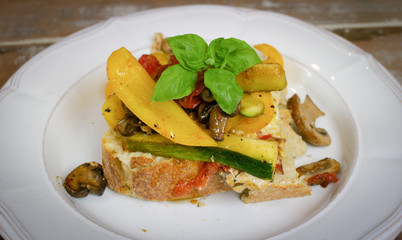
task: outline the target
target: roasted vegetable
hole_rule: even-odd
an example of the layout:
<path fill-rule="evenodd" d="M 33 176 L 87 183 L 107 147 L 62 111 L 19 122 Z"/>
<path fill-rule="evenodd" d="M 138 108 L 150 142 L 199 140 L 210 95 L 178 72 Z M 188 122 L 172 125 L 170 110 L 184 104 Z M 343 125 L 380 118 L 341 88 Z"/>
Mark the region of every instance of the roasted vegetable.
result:
<path fill-rule="evenodd" d="M 245 116 L 250 117 L 256 117 L 264 113 L 265 106 L 264 102 L 257 98 L 252 96 L 251 94 L 244 94 L 242 99 L 240 103 L 240 113 Z"/>
<path fill-rule="evenodd" d="M 213 106 L 212 105 L 209 119 L 209 123 L 208 125 L 212 135 L 213 139 L 217 141 L 221 141 L 225 138 L 224 137 L 226 126 L 229 116 L 221 110 L 221 108 L 217 104 Z"/>
<path fill-rule="evenodd" d="M 101 196 L 106 188 L 107 183 L 106 179 L 103 175 L 102 167 L 99 163 L 93 162 L 88 162 L 90 163 L 85 163 L 79 166 L 72 171 L 66 178 L 63 185 L 67 192 L 73 197 L 86 197 L 90 193 Z"/>
<path fill-rule="evenodd" d="M 102 113 L 108 125 L 113 129 L 117 126 L 120 121 L 126 116 L 126 112 L 123 107 L 122 102 L 116 95 L 113 94 L 108 97 L 103 105 L 102 109 Z"/>
<path fill-rule="evenodd" d="M 321 128 L 317 128 L 315 125 L 315 120 L 320 116 L 325 115 L 314 103 L 308 95 L 307 95 L 303 104 L 301 104 L 300 100 L 297 94 L 295 94 L 287 101 L 287 106 L 291 113 L 294 122 L 301 134 L 307 141 L 313 145 L 318 146 L 327 146 L 331 144 L 331 139 L 329 135 L 325 129 Z"/>
<path fill-rule="evenodd" d="M 228 119 L 228 122 L 226 127 L 227 131 L 241 131 L 245 133 L 254 133 L 258 131 L 269 124 L 274 116 L 275 112 L 274 104 L 272 96 L 270 92 L 256 92 L 249 94 L 253 97 L 259 100 L 264 103 L 264 113 L 256 117 L 247 117 L 240 114 Z"/>
<path fill-rule="evenodd" d="M 148 138 L 145 134 L 137 138 L 134 136 L 126 138 L 126 142 L 125 147 L 132 151 L 148 152 L 158 156 L 171 157 L 179 159 L 191 160 L 209 162 L 217 162 L 249 173 L 250 174 L 262 179 L 272 179 L 273 173 L 273 164 L 269 162 L 265 162 L 245 155 L 240 153 L 217 147 L 206 147 L 186 146 L 167 142 L 166 140 L 152 135 Z"/>
<path fill-rule="evenodd" d="M 161 65 L 165 65 L 168 64 L 168 54 L 166 52 L 162 51 L 156 51 L 151 54 L 154 55 L 157 59 Z"/>
<path fill-rule="evenodd" d="M 331 158 L 324 158 L 322 160 L 301 166 L 296 169 L 300 176 L 304 176 L 307 181 L 309 185 L 320 185 L 325 188 L 329 183 L 338 181 L 337 177 L 337 173 L 341 170 L 340 164 L 335 160 Z"/>
<path fill-rule="evenodd" d="M 223 141 L 218 142 L 218 147 L 241 153 L 264 162 L 270 163 L 274 166 L 276 165 L 276 161 L 278 156 L 278 141 L 272 140 L 263 140 L 251 138 L 244 137 L 232 134 L 225 134 L 225 137 Z"/>
<path fill-rule="evenodd" d="M 278 154 L 278 141 L 272 140 L 273 141 L 262 140 L 244 137 L 232 134 L 225 134 L 225 137 L 223 141 L 218 142 L 217 147 L 246 155 L 252 158 L 259 160 L 263 162 L 270 163 L 275 167 Z M 123 138 L 126 144 L 130 142 L 134 143 L 137 142 L 151 142 L 163 144 L 175 144 L 167 138 L 165 138 L 158 134 L 154 134 L 148 135 L 138 132 L 135 133 L 135 134 L 129 137 Z M 126 145 L 123 147 L 128 148 L 128 146 Z M 254 149 L 251 152 L 250 149 Z"/>
<path fill-rule="evenodd" d="M 243 72 L 237 75 L 236 76 L 236 82 L 241 86 L 243 90 L 247 92 L 268 91 L 277 91 L 285 89 L 287 85 L 287 82 L 284 69 L 280 64 L 276 63 L 259 63 L 247 69 Z"/>
<path fill-rule="evenodd" d="M 204 102 L 214 102 L 215 100 L 215 98 L 209 89 L 206 88 L 201 92 L 200 97 Z"/>
<path fill-rule="evenodd" d="M 108 81 L 106 84 L 105 89 L 105 97 L 107 98 L 113 94 L 113 90 L 111 82 Z"/>
<path fill-rule="evenodd" d="M 133 135 L 136 131 L 138 131 L 141 126 L 141 124 L 138 119 L 139 118 L 133 117 L 127 117 L 120 121 L 116 127 L 116 130 L 123 136 L 129 136 Z"/>
<path fill-rule="evenodd" d="M 278 63 L 282 66 L 284 66 L 284 61 L 282 56 L 278 50 L 272 46 L 268 44 L 259 44 L 254 46 L 254 48 L 258 50 L 268 58 L 266 59 L 264 59 L 263 62 L 266 63 Z"/>
<path fill-rule="evenodd" d="M 197 119 L 200 123 L 204 123 L 208 122 L 208 121 L 213 104 L 208 104 L 210 103 L 202 102 L 197 108 Z"/>
<path fill-rule="evenodd" d="M 112 84 L 114 92 L 137 117 L 147 125 L 165 137 L 170 139 L 177 143 L 185 145 L 202 146 L 216 146 L 216 142 L 207 134 L 186 114 L 184 110 L 173 101 L 159 102 L 151 102 L 151 97 L 153 93 L 155 85 L 154 81 L 140 64 L 128 50 L 123 47 L 113 52 L 109 57 L 107 63 L 107 75 L 109 80 Z"/>

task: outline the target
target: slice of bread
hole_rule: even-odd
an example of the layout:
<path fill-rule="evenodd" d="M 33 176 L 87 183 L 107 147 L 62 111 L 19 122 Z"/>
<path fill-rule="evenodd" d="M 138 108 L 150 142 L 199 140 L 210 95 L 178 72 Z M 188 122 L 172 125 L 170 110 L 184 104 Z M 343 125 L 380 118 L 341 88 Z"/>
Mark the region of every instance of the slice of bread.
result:
<path fill-rule="evenodd" d="M 311 195 L 311 190 L 304 179 L 299 177 L 295 167 L 294 159 L 305 154 L 306 144 L 298 134 L 292 128 L 292 118 L 287 108 L 278 109 L 280 143 L 278 162 L 281 166 L 280 171 L 276 171 L 272 181 L 259 179 L 247 173 L 234 169 L 216 172 L 210 176 L 204 188 L 195 188 L 181 195 L 174 194 L 175 187 L 181 182 L 195 179 L 203 164 L 197 161 L 185 160 L 155 156 L 149 153 L 134 152 L 124 149 L 121 135 L 111 129 L 106 132 L 102 139 L 102 156 L 104 175 L 108 181 L 108 186 L 115 191 L 132 197 L 155 201 L 161 201 L 191 198 L 232 190 L 240 194 L 240 199 L 246 203 L 252 203 Z M 275 93 L 274 97 L 279 104 L 285 100 L 285 91 Z"/>
<path fill-rule="evenodd" d="M 244 172 L 232 169 L 228 172 L 217 172 L 211 175 L 205 187 L 201 189 L 195 188 L 188 192 L 179 196 L 174 194 L 174 189 L 180 182 L 193 179 L 196 177 L 200 169 L 200 162 L 187 160 L 183 160 L 154 156 L 149 153 L 133 152 L 123 149 L 123 144 L 120 135 L 111 129 L 106 132 L 102 139 L 102 156 L 104 175 L 108 181 L 108 186 L 112 189 L 122 194 L 134 197 L 154 201 L 164 201 L 198 197 L 231 190 L 240 193 L 240 199 L 246 203 L 251 203 L 304 196 L 312 194 L 310 188 L 304 180 L 299 178 L 295 169 L 294 158 L 305 153 L 305 145 L 300 136 L 295 133 L 289 124 L 289 115 L 287 110 L 281 110 L 281 135 L 287 138 L 282 147 L 279 160 L 282 166 L 282 172 L 276 171 L 273 181 L 262 180 Z"/>
<path fill-rule="evenodd" d="M 211 175 L 208 182 L 202 189 L 194 188 L 190 191 L 181 195 L 174 194 L 174 189 L 180 182 L 194 179 L 197 175 L 201 166 L 200 162 L 187 160 L 181 160 L 154 156 L 148 153 L 134 152 L 123 149 L 121 140 L 118 134 L 112 130 L 108 130 L 102 138 L 102 158 L 104 175 L 108 181 L 108 186 L 112 189 L 119 193 L 138 198 L 154 201 L 164 201 L 198 197 L 231 190 L 231 188 L 224 183 L 222 178 L 218 172 Z"/>

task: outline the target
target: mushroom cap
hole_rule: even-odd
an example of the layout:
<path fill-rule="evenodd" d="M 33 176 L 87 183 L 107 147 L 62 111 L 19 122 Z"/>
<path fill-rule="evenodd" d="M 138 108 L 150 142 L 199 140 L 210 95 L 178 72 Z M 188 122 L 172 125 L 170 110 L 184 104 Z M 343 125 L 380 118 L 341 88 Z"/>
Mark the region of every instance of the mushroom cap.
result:
<path fill-rule="evenodd" d="M 328 146 L 331 142 L 331 138 L 326 130 L 322 128 L 317 128 L 315 125 L 315 120 L 320 116 L 326 114 L 320 110 L 314 103 L 308 95 L 307 95 L 303 104 L 301 104 L 300 99 L 296 93 L 288 100 L 287 105 L 288 108 L 291 112 L 292 118 L 295 124 L 299 130 L 304 139 L 311 144 L 317 146 Z"/>
<path fill-rule="evenodd" d="M 95 194 L 101 196 L 106 188 L 107 183 L 106 179 L 103 174 L 103 170 L 101 164 L 94 162 L 90 162 L 82 164 L 73 170 L 66 178 L 63 185 L 67 192 L 73 197 L 86 197 L 90 193 Z"/>

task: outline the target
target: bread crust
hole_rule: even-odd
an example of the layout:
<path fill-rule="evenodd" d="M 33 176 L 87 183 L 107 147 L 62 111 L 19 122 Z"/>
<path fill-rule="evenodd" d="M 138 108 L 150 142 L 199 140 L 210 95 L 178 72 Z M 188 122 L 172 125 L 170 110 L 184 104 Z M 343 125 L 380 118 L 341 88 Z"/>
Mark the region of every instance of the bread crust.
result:
<path fill-rule="evenodd" d="M 245 203 L 256 203 L 264 201 L 269 201 L 281 199 L 285 198 L 289 198 L 302 197 L 307 195 L 311 195 L 311 189 L 305 184 L 301 182 L 294 182 L 290 183 L 273 183 L 263 190 L 247 190 L 241 193 L 241 200 Z"/>
<path fill-rule="evenodd" d="M 197 175 L 200 169 L 200 162 L 187 160 L 180 160 L 172 158 L 157 161 L 153 156 L 149 157 L 145 156 L 134 156 L 130 158 L 129 164 L 127 164 L 118 157 L 116 153 L 116 149 L 113 149 L 110 144 L 106 144 L 110 141 L 110 131 L 104 135 L 102 146 L 102 158 L 104 175 L 108 181 L 108 187 L 119 193 L 137 198 L 155 201 L 161 201 L 174 200 L 199 197 L 212 194 L 231 190 L 231 188 L 225 184 L 221 177 L 219 171 L 211 175 L 205 187 L 201 189 L 195 188 L 185 194 L 179 195 L 174 195 L 174 188 L 180 182 L 194 179 Z"/>

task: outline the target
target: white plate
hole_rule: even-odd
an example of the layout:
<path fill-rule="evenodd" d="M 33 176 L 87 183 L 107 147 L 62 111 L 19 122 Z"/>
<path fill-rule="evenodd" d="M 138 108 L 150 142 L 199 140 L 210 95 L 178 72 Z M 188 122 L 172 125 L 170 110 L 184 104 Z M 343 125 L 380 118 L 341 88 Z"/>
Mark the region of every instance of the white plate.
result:
<path fill-rule="evenodd" d="M 0 234 L 7 239 L 125 239 L 251 239 L 274 238 L 299 239 L 323 239 L 394 238 L 401 229 L 402 174 L 401 125 L 402 118 L 401 87 L 389 73 L 372 57 L 344 40 L 328 32 L 290 17 L 270 12 L 219 6 L 198 5 L 152 10 L 109 20 L 74 34 L 53 45 L 30 60 L 12 77 L 0 91 L 0 149 L 2 160 L 0 164 Z M 290 94 L 297 93 L 303 98 L 308 93 L 326 115 L 318 119 L 317 125 L 326 128 L 334 140 L 330 147 L 319 148 L 309 147 L 307 155 L 296 160 L 297 165 L 327 157 L 337 158 L 342 164 L 341 181 L 326 188 L 314 187 L 312 196 L 254 204 L 243 204 L 234 193 L 218 194 L 199 199 L 206 206 L 198 207 L 188 201 L 170 202 L 148 202 L 120 195 L 108 189 L 102 197 L 92 196 L 82 199 L 72 199 L 61 186 L 62 179 L 78 164 L 89 161 L 101 161 L 101 137 L 107 128 L 100 111 L 104 100 L 105 62 L 112 51 L 124 46 L 138 56 L 149 51 L 155 31 L 163 32 L 167 36 L 192 32 L 200 35 L 209 41 L 218 37 L 237 37 L 251 44 L 268 43 L 277 47 L 284 56 Z"/>

